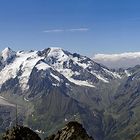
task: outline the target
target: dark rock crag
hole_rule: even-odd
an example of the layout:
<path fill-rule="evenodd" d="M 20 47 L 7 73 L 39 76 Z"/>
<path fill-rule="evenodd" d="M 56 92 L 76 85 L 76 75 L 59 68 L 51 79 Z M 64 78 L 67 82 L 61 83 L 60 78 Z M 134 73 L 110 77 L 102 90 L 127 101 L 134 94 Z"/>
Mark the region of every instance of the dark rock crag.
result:
<path fill-rule="evenodd" d="M 41 140 L 39 136 L 37 134 L 27 127 L 19 126 L 15 126 L 17 127 L 13 127 L 13 128 L 6 131 L 6 132 L 3 136 L 2 140 Z"/>
<path fill-rule="evenodd" d="M 134 140 L 140 140 L 140 133 L 136 135 L 133 139 Z"/>
<path fill-rule="evenodd" d="M 69 122 L 66 126 L 59 131 L 58 130 L 57 134 L 54 134 L 46 138 L 45 140 L 93 140 L 93 138 L 88 136 L 88 133 L 87 135 L 86 131 L 82 126 L 82 125 L 77 122 L 72 121 L 74 122 Z"/>

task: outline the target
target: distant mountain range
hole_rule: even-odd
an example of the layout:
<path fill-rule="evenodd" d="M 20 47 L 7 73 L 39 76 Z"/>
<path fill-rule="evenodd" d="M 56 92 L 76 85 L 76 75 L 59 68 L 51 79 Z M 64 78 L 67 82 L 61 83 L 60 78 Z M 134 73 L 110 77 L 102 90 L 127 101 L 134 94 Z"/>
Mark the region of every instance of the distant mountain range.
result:
<path fill-rule="evenodd" d="M 122 140 L 131 139 L 140 129 L 140 85 L 140 66 L 138 65 L 134 67 L 126 69 L 122 68 L 116 69 L 110 69 L 104 65 L 100 64 L 85 56 L 75 53 L 71 53 L 60 48 L 49 48 L 39 51 L 34 51 L 32 50 L 27 52 L 21 51 L 16 52 L 9 48 L 5 48 L 0 55 L 0 93 L 1 97 L 0 104 L 1 104 L 0 111 L 0 132 L 15 124 L 16 120 L 15 115 L 16 111 L 15 106 L 16 103 L 18 107 L 18 123 L 23 124 L 28 126 L 38 133 L 43 137 L 56 132 L 59 129 L 67 122 L 76 120 L 83 124 L 84 128 L 97 140 Z"/>

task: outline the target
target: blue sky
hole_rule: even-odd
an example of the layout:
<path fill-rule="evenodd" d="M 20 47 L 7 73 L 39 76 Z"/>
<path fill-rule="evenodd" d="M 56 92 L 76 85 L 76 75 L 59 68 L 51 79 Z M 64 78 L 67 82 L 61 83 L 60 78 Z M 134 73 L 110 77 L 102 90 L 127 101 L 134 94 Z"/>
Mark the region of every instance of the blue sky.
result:
<path fill-rule="evenodd" d="M 6 47 L 10 47 L 14 50 L 32 50 L 30 49 L 38 50 L 49 47 L 60 47 L 69 51 L 81 53 L 81 54 L 90 56 L 96 53 L 112 53 L 131 52 L 140 51 L 140 0 L 0 0 L 0 50 L 2 50 Z"/>

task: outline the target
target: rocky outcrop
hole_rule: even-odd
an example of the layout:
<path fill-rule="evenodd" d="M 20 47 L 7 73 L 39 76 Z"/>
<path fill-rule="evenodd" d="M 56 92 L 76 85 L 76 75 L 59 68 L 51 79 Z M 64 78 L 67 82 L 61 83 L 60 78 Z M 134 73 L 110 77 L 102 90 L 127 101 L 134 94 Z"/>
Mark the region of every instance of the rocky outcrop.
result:
<path fill-rule="evenodd" d="M 57 134 L 54 134 L 46 138 L 45 140 L 93 140 L 93 138 L 88 136 L 87 132 L 85 130 L 82 126 L 82 125 L 77 122 L 69 122 L 63 129 L 57 132 Z"/>
<path fill-rule="evenodd" d="M 140 140 L 140 133 L 134 137 L 133 140 Z"/>
<path fill-rule="evenodd" d="M 3 136 L 2 140 L 41 140 L 39 136 L 34 132 L 30 129 L 26 127 L 20 126 L 15 126 L 17 127 L 13 127 L 12 129 L 6 131 L 6 132 Z"/>

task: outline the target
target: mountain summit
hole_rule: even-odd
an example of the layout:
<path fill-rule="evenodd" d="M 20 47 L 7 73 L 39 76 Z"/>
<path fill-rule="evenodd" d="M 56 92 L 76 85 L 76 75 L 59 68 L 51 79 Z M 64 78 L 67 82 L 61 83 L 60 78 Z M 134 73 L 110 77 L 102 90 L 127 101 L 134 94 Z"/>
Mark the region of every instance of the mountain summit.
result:
<path fill-rule="evenodd" d="M 11 48 L 7 47 L 9 48 L 5 48 L 1 53 L 1 54 L 3 61 L 7 61 L 12 58 L 16 55 L 16 51 L 15 53 Z"/>

